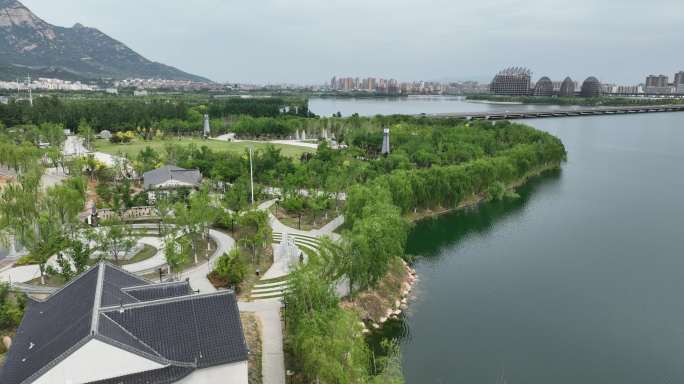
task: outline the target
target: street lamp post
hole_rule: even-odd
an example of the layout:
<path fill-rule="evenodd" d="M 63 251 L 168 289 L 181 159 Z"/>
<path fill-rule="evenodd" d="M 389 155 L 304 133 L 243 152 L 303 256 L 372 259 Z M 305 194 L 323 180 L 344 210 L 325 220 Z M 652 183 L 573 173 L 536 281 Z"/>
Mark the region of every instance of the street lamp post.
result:
<path fill-rule="evenodd" d="M 252 208 L 254 205 L 254 191 L 253 172 L 253 168 L 252 151 L 252 147 L 249 147 L 249 151 L 250 171 L 250 175 L 251 195 L 251 200 Z"/>

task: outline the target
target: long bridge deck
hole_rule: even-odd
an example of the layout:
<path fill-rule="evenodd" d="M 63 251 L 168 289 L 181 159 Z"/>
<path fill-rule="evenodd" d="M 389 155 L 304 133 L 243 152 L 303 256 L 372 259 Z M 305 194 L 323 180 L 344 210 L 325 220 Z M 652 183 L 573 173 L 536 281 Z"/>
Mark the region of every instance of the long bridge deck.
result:
<path fill-rule="evenodd" d="M 664 105 L 642 106 L 606 107 L 592 107 L 536 111 L 494 111 L 482 112 L 460 113 L 446 113 L 432 114 L 429 116 L 438 117 L 461 118 L 469 120 L 498 120 L 521 119 L 564 117 L 612 115 L 646 113 L 671 112 L 684 112 L 684 104 L 678 105 Z"/>

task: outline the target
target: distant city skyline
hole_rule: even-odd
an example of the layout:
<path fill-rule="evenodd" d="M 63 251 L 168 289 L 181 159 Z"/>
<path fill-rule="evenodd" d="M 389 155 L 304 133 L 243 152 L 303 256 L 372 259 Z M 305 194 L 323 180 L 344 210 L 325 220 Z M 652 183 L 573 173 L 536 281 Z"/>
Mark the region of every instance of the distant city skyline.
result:
<path fill-rule="evenodd" d="M 680 0 L 656 0 L 649 2 L 574 0 L 482 0 L 475 3 L 443 0 L 379 0 L 371 2 L 351 0 L 336 4 L 311 0 L 267 0 L 262 2 L 209 0 L 193 3 L 177 0 L 167 0 L 158 3 L 121 0 L 55 2 L 51 0 L 23 0 L 24 4 L 49 22 L 68 27 L 78 22 L 101 30 L 149 58 L 221 82 L 323 84 L 336 72 L 410 80 L 440 81 L 451 80 L 488 82 L 499 69 L 509 66 L 525 66 L 533 69 L 535 79 L 546 76 L 552 79 L 597 77 L 602 81 L 625 84 L 643 83 L 647 74 L 672 74 L 684 69 L 684 52 L 679 48 L 684 27 L 681 21 L 684 5 Z"/>

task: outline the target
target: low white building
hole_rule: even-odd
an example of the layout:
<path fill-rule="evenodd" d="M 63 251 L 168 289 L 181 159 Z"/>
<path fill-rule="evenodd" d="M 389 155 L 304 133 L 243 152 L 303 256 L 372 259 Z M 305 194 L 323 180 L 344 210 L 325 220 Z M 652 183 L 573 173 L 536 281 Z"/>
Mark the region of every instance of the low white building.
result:
<path fill-rule="evenodd" d="M 199 170 L 195 169 L 186 169 L 171 165 L 167 165 L 160 168 L 143 173 L 143 182 L 145 190 L 148 191 L 148 201 L 152 204 L 155 202 L 157 193 L 186 188 L 187 189 L 194 189 L 200 187 L 202 180 L 202 176 Z"/>
<path fill-rule="evenodd" d="M 107 263 L 99 263 L 44 301 L 30 301 L 0 375 L 0 384 L 136 384 L 140 383 L 155 384 L 169 383 L 210 384 L 222 382 L 240 384 L 248 384 L 248 353 L 235 296 L 231 291 L 207 294 L 194 294 L 188 281 L 154 284 Z"/>

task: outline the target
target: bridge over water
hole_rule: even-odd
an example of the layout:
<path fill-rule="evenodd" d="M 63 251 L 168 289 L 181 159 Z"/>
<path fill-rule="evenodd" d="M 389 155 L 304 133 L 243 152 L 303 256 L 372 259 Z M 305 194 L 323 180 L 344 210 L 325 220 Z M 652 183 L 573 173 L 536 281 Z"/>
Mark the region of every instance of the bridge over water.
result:
<path fill-rule="evenodd" d="M 431 114 L 430 116 L 436 117 L 461 118 L 469 120 L 502 120 L 543 118 L 566 117 L 631 114 L 644 113 L 684 112 L 684 104 L 678 105 L 663 105 L 641 106 L 605 107 L 589 107 L 566 109 L 532 111 L 494 111 L 482 112 L 460 113 L 447 113 Z"/>

